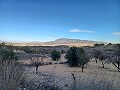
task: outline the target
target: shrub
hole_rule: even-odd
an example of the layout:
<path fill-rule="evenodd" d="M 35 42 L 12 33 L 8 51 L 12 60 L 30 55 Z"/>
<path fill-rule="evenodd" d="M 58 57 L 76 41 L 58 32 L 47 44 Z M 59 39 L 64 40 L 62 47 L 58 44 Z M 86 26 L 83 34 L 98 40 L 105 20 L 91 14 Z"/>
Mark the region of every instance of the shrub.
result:
<path fill-rule="evenodd" d="M 61 54 L 62 54 L 66 53 L 65 50 L 61 50 Z"/>
<path fill-rule="evenodd" d="M 51 52 L 51 56 L 52 60 L 56 61 L 60 59 L 61 57 L 61 53 L 58 51 L 54 50 Z"/>
<path fill-rule="evenodd" d="M 21 83 L 21 81 L 23 77 L 23 69 L 21 65 L 17 62 L 17 58 L 14 52 L 10 50 L 4 46 L 5 47 L 1 47 L 0 50 L 0 90 L 17 90 Z"/>
<path fill-rule="evenodd" d="M 94 44 L 94 46 L 104 46 L 103 42 L 102 44 L 95 43 L 97 44 Z"/>
<path fill-rule="evenodd" d="M 77 54 L 77 47 L 71 47 L 67 52 L 65 58 L 69 60 L 67 61 L 69 66 L 72 67 L 79 66 L 79 60 Z"/>

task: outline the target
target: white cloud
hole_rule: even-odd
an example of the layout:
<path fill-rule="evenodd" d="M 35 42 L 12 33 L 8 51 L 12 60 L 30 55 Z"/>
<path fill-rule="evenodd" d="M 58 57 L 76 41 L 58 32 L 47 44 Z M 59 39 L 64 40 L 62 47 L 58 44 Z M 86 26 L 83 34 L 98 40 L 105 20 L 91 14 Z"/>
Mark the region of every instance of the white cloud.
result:
<path fill-rule="evenodd" d="M 115 35 L 120 36 L 120 32 L 114 32 L 111 34 Z"/>
<path fill-rule="evenodd" d="M 69 30 L 69 32 L 77 33 L 81 32 L 88 33 L 94 33 L 94 31 L 89 30 L 85 30 L 75 29 L 71 29 L 73 30 Z"/>

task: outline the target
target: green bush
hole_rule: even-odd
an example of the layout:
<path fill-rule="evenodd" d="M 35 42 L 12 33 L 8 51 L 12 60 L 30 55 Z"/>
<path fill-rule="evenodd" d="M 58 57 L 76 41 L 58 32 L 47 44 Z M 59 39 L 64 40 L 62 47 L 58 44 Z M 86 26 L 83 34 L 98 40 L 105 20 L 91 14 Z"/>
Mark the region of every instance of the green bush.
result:
<path fill-rule="evenodd" d="M 51 56 L 52 60 L 56 61 L 60 59 L 61 57 L 61 53 L 58 51 L 54 50 L 51 52 Z"/>

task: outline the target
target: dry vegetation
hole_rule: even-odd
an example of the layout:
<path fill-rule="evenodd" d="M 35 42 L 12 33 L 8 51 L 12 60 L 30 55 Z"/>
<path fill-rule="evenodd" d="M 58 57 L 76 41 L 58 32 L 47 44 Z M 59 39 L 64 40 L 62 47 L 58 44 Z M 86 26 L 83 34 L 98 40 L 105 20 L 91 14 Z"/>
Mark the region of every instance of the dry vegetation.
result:
<path fill-rule="evenodd" d="M 113 65 L 113 61 L 115 61 L 108 58 L 107 58 L 104 65 L 104 69 L 102 63 L 104 62 L 99 60 L 98 60 L 97 64 L 93 55 L 93 51 L 97 50 L 101 50 L 107 55 L 111 57 L 113 54 L 115 45 L 102 45 L 104 46 L 90 47 L 83 47 L 84 49 L 90 57 L 90 61 L 84 66 L 84 70 L 83 74 L 81 71 L 81 67 L 69 67 L 67 63 L 65 62 L 68 61 L 64 58 L 66 51 L 70 48 L 68 47 L 55 48 L 54 46 L 55 50 L 57 50 L 60 51 L 65 49 L 65 51 L 60 60 L 56 61 L 52 61 L 52 58 L 50 58 L 50 52 L 46 52 L 49 50 L 54 50 L 53 48 L 51 49 L 51 47 L 46 49 L 46 47 L 42 48 L 43 51 L 44 49 L 44 52 L 41 52 L 41 48 L 37 47 L 28 47 L 26 48 L 32 50 L 35 52 L 30 53 L 28 50 L 29 53 L 24 52 L 26 51 L 22 51 L 22 48 L 20 47 L 14 47 L 13 50 L 21 50 L 22 52 L 15 52 L 17 57 L 21 60 L 16 61 L 12 59 L 9 59 L 7 58 L 3 60 L 3 58 L 0 59 L 0 90 L 120 90 L 120 73 L 117 68 Z M 37 74 L 36 71 L 36 66 L 34 65 L 37 65 Z M 38 53 L 39 51 L 37 50 L 40 50 L 40 53 Z M 41 63 L 38 63 L 42 61 L 42 65 Z M 35 49 L 36 50 L 38 51 L 36 53 Z M 116 62 L 115 65 L 117 65 Z M 23 49 L 24 50 L 25 50 L 25 48 Z M 38 48 L 40 49 L 36 49 L 37 48 Z M 33 60 L 36 59 L 38 60 Z"/>

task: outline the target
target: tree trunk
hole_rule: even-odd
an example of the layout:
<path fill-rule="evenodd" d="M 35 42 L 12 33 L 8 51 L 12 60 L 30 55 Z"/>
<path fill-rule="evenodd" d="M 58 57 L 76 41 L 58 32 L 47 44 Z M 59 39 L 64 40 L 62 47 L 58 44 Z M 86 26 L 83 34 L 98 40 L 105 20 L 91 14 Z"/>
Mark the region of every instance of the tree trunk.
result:
<path fill-rule="evenodd" d="M 104 69 L 104 62 L 102 60 L 102 65 Z"/>
<path fill-rule="evenodd" d="M 120 71 L 120 63 L 118 61 L 118 71 Z"/>
<path fill-rule="evenodd" d="M 117 68 L 120 73 L 120 63 L 117 63 L 117 65 L 113 62 L 112 64 Z"/>
<path fill-rule="evenodd" d="M 36 74 L 38 74 L 38 66 L 36 66 Z"/>
<path fill-rule="evenodd" d="M 97 58 L 95 58 L 96 64 L 97 62 Z"/>
<path fill-rule="evenodd" d="M 84 66 L 82 63 L 82 71 L 83 73 Z"/>

